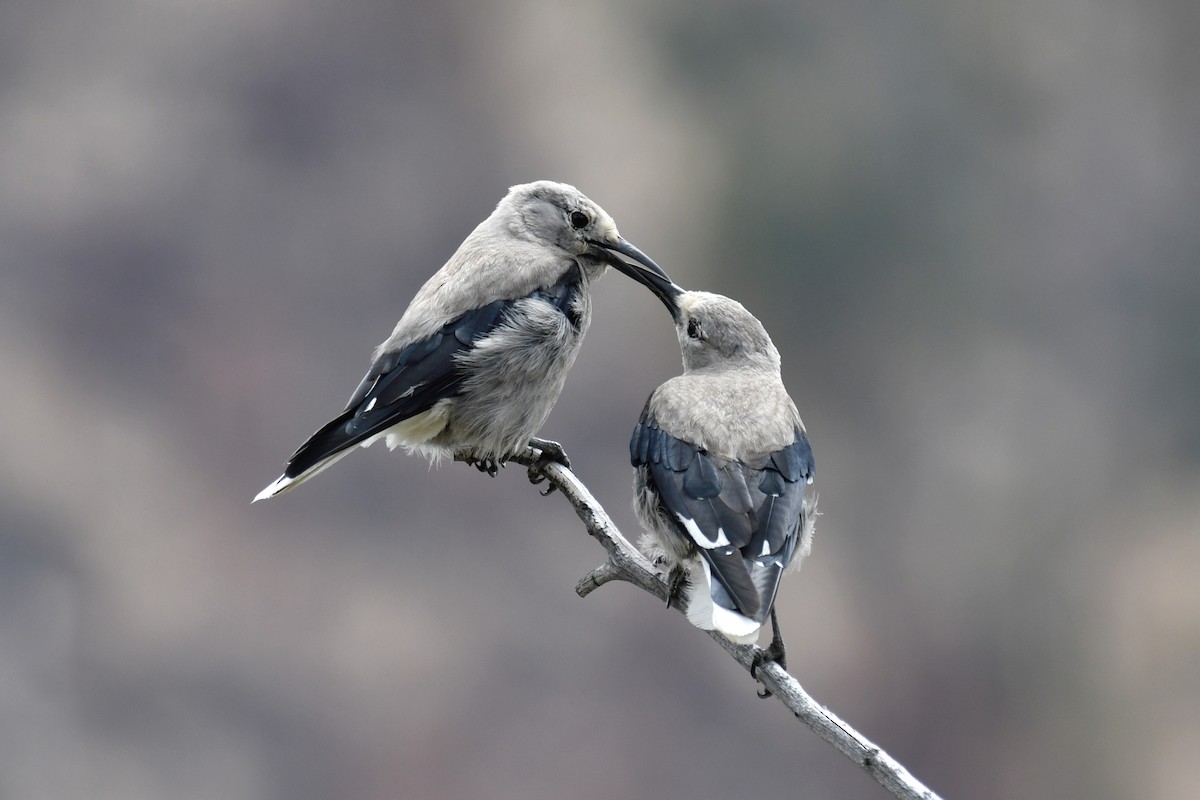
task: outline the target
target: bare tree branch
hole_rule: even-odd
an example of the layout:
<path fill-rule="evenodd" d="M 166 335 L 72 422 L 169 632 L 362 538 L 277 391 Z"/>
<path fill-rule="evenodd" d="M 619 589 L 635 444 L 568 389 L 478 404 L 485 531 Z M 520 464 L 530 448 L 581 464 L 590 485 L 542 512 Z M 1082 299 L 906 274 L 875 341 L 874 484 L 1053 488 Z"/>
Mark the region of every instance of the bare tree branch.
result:
<path fill-rule="evenodd" d="M 609 581 L 619 580 L 634 584 L 667 604 L 670 593 L 666 579 L 637 548 L 626 539 L 597 500 L 571 470 L 558 463 L 540 463 L 537 451 L 531 449 L 511 460 L 529 468 L 530 479 L 535 482 L 547 481 L 551 489 L 561 493 L 573 507 L 590 535 L 602 545 L 608 554 L 606 562 L 583 578 L 575 587 L 582 598 Z M 754 673 L 763 686 L 809 728 L 862 768 L 894 796 L 903 800 L 941 800 L 898 762 L 814 700 L 789 673 L 773 660 L 760 665 Z M 762 651 L 755 645 L 738 645 L 716 632 L 709 632 L 710 636 L 749 672 Z"/>

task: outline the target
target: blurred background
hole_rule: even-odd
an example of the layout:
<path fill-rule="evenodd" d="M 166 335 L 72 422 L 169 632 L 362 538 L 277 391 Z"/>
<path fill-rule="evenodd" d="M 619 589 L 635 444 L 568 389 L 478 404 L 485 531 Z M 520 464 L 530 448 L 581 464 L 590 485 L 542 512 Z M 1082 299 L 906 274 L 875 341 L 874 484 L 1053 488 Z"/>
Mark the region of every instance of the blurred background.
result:
<path fill-rule="evenodd" d="M 633 588 L 614 584 L 581 601 L 573 584 L 604 557 L 560 498 L 541 498 L 517 468 L 490 479 L 466 467 L 364 450 L 291 496 L 250 506 L 299 442 L 339 410 L 413 293 L 513 184 L 546 177 L 577 184 L 682 283 L 739 297 L 771 330 L 814 445 L 822 510 L 813 555 L 778 599 L 794 673 L 810 691 L 947 798 L 1196 798 L 1200 732 L 1200 148 L 1200 6 L 1188 0 L 946 2 L 617 2 L 570 8 L 552 2 L 19 0 L 0 5 L 0 369 L 5 387 L 0 472 L 0 796 L 7 798 L 419 798 L 886 797 L 882 789 L 773 703 L 704 635 Z M 614 273 L 598 286 L 594 327 L 545 435 L 563 441 L 581 476 L 630 537 L 635 535 L 626 440 L 649 391 L 680 368 L 674 334 L 657 300 Z"/>

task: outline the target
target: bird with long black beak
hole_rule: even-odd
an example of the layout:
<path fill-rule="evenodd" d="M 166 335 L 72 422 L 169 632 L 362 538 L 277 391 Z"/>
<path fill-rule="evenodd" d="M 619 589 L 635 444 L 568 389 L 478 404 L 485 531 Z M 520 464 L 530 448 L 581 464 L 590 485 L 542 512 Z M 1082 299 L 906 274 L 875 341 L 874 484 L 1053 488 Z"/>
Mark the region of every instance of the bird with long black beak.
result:
<path fill-rule="evenodd" d="M 673 600 L 679 600 L 691 623 L 705 630 L 717 630 L 738 643 L 755 643 L 768 615 L 772 620 L 773 640 L 764 657 L 784 663 L 784 645 L 773 606 L 782 574 L 790 567 L 797 568 L 811 546 L 816 500 L 809 495 L 814 471 L 812 451 L 798 409 L 782 383 L 780 355 L 762 324 L 737 301 L 714 293 L 686 291 L 659 275 L 642 273 L 636 276 L 665 303 L 675 322 L 683 363 L 683 373 L 666 381 L 650 395 L 630 441 L 631 461 L 635 469 L 635 511 L 649 534 L 642 543 L 654 560 L 670 569 Z"/>
<path fill-rule="evenodd" d="M 558 443 L 535 438 L 558 398 L 591 321 L 590 287 L 611 266 L 642 281 L 642 272 L 670 282 L 654 261 L 620 236 L 612 217 L 573 186 L 547 181 L 516 185 L 417 293 L 390 336 L 376 349 L 371 365 L 341 414 L 313 434 L 287 461 L 283 474 L 255 497 L 256 502 L 289 491 L 332 465 L 359 445 L 365 447 L 384 437 L 390 449 L 400 446 L 433 459 L 453 455 L 495 475 L 497 465 L 533 446 L 543 459 L 567 461 Z"/>

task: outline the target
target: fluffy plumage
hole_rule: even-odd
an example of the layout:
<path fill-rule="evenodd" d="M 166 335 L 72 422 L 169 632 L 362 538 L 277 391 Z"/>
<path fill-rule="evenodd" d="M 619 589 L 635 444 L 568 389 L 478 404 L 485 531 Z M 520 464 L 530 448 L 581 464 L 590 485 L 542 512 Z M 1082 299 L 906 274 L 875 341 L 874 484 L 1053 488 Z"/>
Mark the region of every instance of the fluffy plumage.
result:
<path fill-rule="evenodd" d="M 635 509 L 650 535 L 650 548 L 659 560 L 687 575 L 686 612 L 697 627 L 719 630 L 739 642 L 754 641 L 772 608 L 781 577 L 790 565 L 798 566 L 810 547 L 815 507 L 809 493 L 814 467 L 811 448 L 800 417 L 781 380 L 779 354 L 760 322 L 734 300 L 710 293 L 688 292 L 661 281 L 656 290 L 675 316 L 685 373 L 667 381 L 651 394 L 631 439 L 630 453 L 635 472 Z"/>
<path fill-rule="evenodd" d="M 546 181 L 514 186 L 487 219 L 478 225 L 446 263 L 420 289 L 387 340 L 377 348 L 370 367 L 341 414 L 313 434 L 289 459 L 281 476 L 254 499 L 267 499 L 300 485 L 352 451 L 355 445 L 368 446 L 383 437 L 391 448 L 402 446 L 434 459 L 461 452 L 481 461 L 502 461 L 523 450 L 547 418 L 562 389 L 591 320 L 590 285 L 612 265 L 627 274 L 648 271 L 666 278 L 654 262 L 621 237 L 610 215 L 572 186 Z"/>

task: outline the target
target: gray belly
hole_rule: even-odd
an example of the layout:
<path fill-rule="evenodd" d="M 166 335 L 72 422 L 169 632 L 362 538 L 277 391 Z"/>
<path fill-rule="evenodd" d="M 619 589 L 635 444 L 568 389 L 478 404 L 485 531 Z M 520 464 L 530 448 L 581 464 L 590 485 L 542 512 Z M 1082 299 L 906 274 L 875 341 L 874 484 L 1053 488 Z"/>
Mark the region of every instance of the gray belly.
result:
<path fill-rule="evenodd" d="M 590 319 L 590 299 L 584 291 L 577 300 L 579 327 L 575 327 L 565 315 L 545 302 L 533 299 L 519 300 L 510 317 L 460 359 L 461 366 L 468 376 L 459 395 L 454 399 L 447 426 L 433 441 L 438 445 L 454 448 L 470 447 L 479 456 L 507 457 L 522 451 L 530 438 L 541 428 L 562 391 L 568 371 L 575 361 Z"/>

